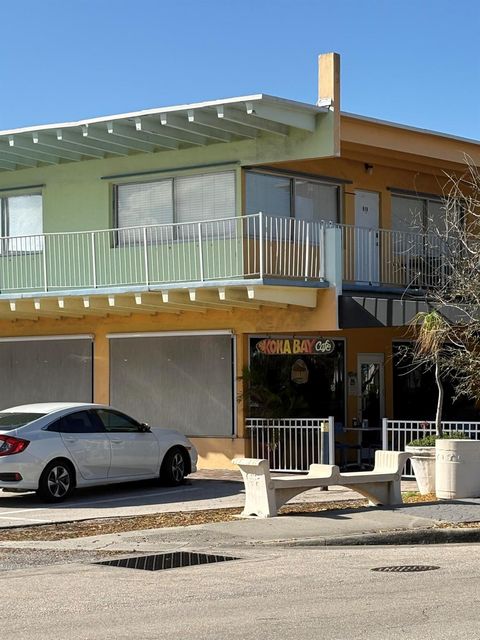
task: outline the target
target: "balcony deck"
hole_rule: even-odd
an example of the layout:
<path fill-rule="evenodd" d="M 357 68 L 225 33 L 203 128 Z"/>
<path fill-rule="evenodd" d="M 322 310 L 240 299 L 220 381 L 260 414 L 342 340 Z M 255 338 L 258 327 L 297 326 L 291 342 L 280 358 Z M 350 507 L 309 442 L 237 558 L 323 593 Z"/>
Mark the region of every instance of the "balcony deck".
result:
<path fill-rule="evenodd" d="M 447 245 L 429 243 L 427 252 L 425 237 L 419 234 L 269 216 L 259 213 L 253 215 L 187 223 L 0 238 L 0 317 L 4 316 L 4 307 L 19 317 L 44 313 L 71 314 L 127 312 L 132 309 L 146 312 L 191 310 L 195 308 L 256 307 L 260 304 L 315 306 L 315 289 L 334 285 L 369 290 L 387 286 L 400 292 L 411 287 L 421 292 L 449 276 L 442 257 Z M 278 296 L 279 289 L 288 290 L 288 296 Z"/>

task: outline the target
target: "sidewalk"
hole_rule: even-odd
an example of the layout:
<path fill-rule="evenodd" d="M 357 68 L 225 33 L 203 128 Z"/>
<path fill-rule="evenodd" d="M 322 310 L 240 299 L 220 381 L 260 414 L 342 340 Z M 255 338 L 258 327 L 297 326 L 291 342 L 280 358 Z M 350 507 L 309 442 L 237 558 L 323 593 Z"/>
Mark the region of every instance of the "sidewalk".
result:
<path fill-rule="evenodd" d="M 234 521 L 181 527 L 135 531 L 51 541 L 0 542 L 0 548 L 43 549 L 73 551 L 115 551 L 127 554 L 172 552 L 182 550 L 213 553 L 237 554 L 249 551 L 288 546 L 322 546 L 416 544 L 459 542 L 480 542 L 480 527 L 459 528 L 459 524 L 480 522 L 480 498 L 436 503 L 418 503 L 395 507 L 370 507 L 279 516 L 267 519 L 239 519 Z"/>

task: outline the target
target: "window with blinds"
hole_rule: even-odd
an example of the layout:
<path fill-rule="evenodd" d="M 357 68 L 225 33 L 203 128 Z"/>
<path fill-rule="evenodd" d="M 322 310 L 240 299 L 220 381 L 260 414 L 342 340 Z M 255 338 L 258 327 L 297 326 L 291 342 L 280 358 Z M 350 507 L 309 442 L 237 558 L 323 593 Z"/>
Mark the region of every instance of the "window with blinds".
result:
<path fill-rule="evenodd" d="M 137 243 L 143 240 L 143 226 L 153 226 L 147 232 L 150 241 L 157 240 L 191 239 L 198 230 L 198 222 L 215 221 L 236 216 L 235 191 L 235 171 L 226 171 L 190 176 L 182 176 L 154 182 L 116 185 L 116 221 L 119 228 L 119 237 L 125 243 Z M 222 236 L 225 223 L 213 222 L 204 228 L 210 231 L 209 235 Z M 161 229 L 158 225 L 171 225 Z"/>
<path fill-rule="evenodd" d="M 128 244 L 137 244 L 143 241 L 143 226 L 170 225 L 173 221 L 173 179 L 154 182 L 118 185 L 116 190 L 117 226 L 125 230 L 119 231 L 119 243 L 123 245 Z M 168 227 L 164 229 L 149 229 L 147 232 L 149 239 L 161 232 L 166 234 L 166 239 L 172 239 L 172 228 Z"/>
<path fill-rule="evenodd" d="M 235 176 L 234 171 L 227 172 L 192 176 L 179 177 L 175 181 L 175 204 L 176 222 L 181 224 L 176 228 L 179 238 L 190 239 L 198 234 L 198 222 L 211 221 L 202 226 L 202 235 L 208 237 L 224 237 L 230 235 L 232 221 L 223 219 L 235 217 Z"/>

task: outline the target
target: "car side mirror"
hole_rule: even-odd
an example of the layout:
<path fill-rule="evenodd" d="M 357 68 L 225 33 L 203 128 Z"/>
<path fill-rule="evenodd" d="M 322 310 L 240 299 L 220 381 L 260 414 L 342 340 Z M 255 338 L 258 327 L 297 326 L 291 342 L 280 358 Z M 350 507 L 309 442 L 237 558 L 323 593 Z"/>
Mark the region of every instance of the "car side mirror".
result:
<path fill-rule="evenodd" d="M 148 424 L 146 423 L 141 423 L 138 428 L 139 431 L 142 432 L 151 432 L 151 430 Z"/>

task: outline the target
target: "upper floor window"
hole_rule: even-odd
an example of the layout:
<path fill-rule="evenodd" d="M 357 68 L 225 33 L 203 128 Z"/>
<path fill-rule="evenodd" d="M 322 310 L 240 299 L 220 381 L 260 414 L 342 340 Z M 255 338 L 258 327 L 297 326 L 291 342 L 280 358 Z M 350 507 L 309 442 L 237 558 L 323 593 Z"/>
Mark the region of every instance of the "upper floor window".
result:
<path fill-rule="evenodd" d="M 116 227 L 123 228 L 156 225 L 170 225 L 164 228 L 159 227 L 148 230 L 148 237 L 155 240 L 188 239 L 194 237 L 197 232 L 197 222 L 234 217 L 236 213 L 235 200 L 235 171 L 224 172 L 178 177 L 152 182 L 116 185 L 115 190 Z M 133 242 L 142 240 L 143 230 L 132 230 L 123 232 L 124 239 Z M 172 226 L 175 222 L 175 234 Z"/>
<path fill-rule="evenodd" d="M 339 222 L 339 209 L 340 189 L 339 185 L 327 183 L 303 177 L 293 177 L 249 171 L 246 174 L 246 214 L 253 214 L 261 211 L 266 214 L 277 217 L 290 217 L 307 221 L 324 221 Z"/>
<path fill-rule="evenodd" d="M 12 196 L 0 196 L 1 222 L 1 236 L 7 238 L 1 251 L 22 252 L 32 252 L 42 250 L 43 246 L 43 227 L 42 196 L 38 194 L 25 194 Z"/>
<path fill-rule="evenodd" d="M 445 210 L 441 199 L 415 197 L 406 195 L 392 194 L 392 229 L 400 233 L 394 240 L 397 252 L 408 252 L 412 255 L 417 255 L 425 251 L 427 247 L 424 236 L 428 236 L 428 249 L 430 254 L 435 254 L 441 251 L 441 236 L 446 232 L 445 219 Z"/>

